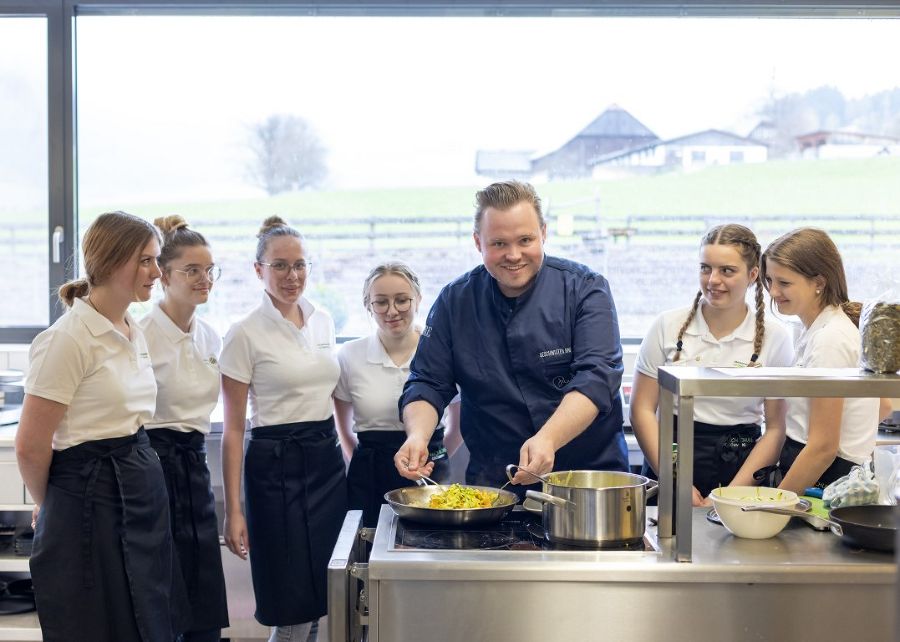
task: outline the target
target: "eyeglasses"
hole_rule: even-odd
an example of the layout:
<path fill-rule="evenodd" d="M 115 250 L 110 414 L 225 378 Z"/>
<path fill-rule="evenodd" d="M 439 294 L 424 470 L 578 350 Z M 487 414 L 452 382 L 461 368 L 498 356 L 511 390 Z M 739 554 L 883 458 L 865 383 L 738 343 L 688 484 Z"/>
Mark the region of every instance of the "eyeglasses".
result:
<path fill-rule="evenodd" d="M 258 262 L 259 265 L 268 266 L 277 273 L 284 275 L 288 274 L 290 270 L 294 270 L 300 275 L 301 275 L 311 268 L 312 263 L 308 261 L 300 260 L 292 264 L 290 264 L 284 261 L 277 261 L 270 263 L 262 262 Z"/>
<path fill-rule="evenodd" d="M 414 299 L 407 297 L 398 297 L 392 300 L 390 299 L 376 299 L 370 302 L 370 306 L 375 313 L 382 314 L 387 313 L 392 304 L 397 312 L 405 312 L 409 310 Z"/>
<path fill-rule="evenodd" d="M 204 274 L 211 283 L 217 281 L 221 275 L 221 267 L 217 265 L 213 265 L 208 268 L 202 268 L 194 266 L 189 267 L 186 269 L 177 269 L 173 268 L 173 271 L 183 273 L 189 281 L 199 281 Z"/>

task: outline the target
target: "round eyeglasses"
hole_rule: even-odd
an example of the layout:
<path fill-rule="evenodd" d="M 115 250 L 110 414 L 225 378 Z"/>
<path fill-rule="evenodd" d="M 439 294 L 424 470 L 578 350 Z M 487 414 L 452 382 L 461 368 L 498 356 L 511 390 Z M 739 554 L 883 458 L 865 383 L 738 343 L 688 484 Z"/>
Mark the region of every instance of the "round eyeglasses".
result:
<path fill-rule="evenodd" d="M 207 268 L 202 268 L 194 266 L 191 266 L 185 269 L 177 269 L 173 268 L 174 271 L 184 274 L 189 281 L 199 281 L 204 275 L 211 282 L 217 281 L 221 275 L 221 267 L 217 265 L 214 265 Z"/>
<path fill-rule="evenodd" d="M 408 311 L 411 307 L 413 299 L 409 297 L 397 297 L 392 300 L 390 299 L 375 299 L 370 302 L 370 306 L 375 313 L 382 314 L 387 313 L 392 305 L 397 312 L 400 313 Z"/>
<path fill-rule="evenodd" d="M 299 260 L 292 264 L 285 261 L 275 261 L 270 263 L 264 262 L 258 262 L 258 264 L 269 267 L 277 273 L 283 275 L 287 275 L 290 270 L 295 270 L 299 276 L 307 272 L 311 267 L 312 263 L 304 260 Z"/>

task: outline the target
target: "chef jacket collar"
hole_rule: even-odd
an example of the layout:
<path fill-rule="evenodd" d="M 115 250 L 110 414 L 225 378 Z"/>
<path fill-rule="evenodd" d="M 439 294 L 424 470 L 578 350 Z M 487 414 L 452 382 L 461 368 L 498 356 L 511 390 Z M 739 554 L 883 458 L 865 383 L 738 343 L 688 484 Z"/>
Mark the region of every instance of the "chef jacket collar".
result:
<path fill-rule="evenodd" d="M 367 350 L 366 357 L 368 362 L 374 364 L 379 364 L 385 367 L 392 368 L 409 368 L 415 351 L 410 356 L 405 363 L 399 366 L 395 364 L 388 354 L 377 334 L 371 334 L 367 340 Z"/>
<path fill-rule="evenodd" d="M 157 301 L 153 306 L 149 315 L 158 325 L 166 338 L 173 343 L 177 343 L 186 339 L 192 338 L 196 331 L 196 320 L 192 318 L 189 332 L 186 333 L 164 312 Z"/>
<path fill-rule="evenodd" d="M 276 321 L 284 322 L 293 326 L 293 324 L 285 318 L 279 310 L 275 307 L 269 294 L 264 290 L 262 294 L 263 300 L 261 308 L 263 315 Z M 315 306 L 307 299 L 301 295 L 298 304 L 303 315 L 304 327 L 307 327 L 309 320 L 315 311 Z"/>
<path fill-rule="evenodd" d="M 81 320 L 94 337 L 102 335 L 108 332 L 114 332 L 119 336 L 126 340 L 128 340 L 118 332 L 110 320 L 101 314 L 92 306 L 86 301 L 87 297 L 74 299 L 70 312 L 75 314 Z M 126 310 L 125 319 L 130 328 L 135 328 L 137 325 L 131 316 Z"/>
<path fill-rule="evenodd" d="M 747 341 L 754 341 L 756 332 L 755 311 L 748 306 L 747 312 L 741 324 L 730 334 L 718 340 L 719 342 L 734 339 L 741 339 Z M 685 331 L 685 334 L 706 338 L 716 341 L 712 334 L 699 306 L 693 319 Z"/>

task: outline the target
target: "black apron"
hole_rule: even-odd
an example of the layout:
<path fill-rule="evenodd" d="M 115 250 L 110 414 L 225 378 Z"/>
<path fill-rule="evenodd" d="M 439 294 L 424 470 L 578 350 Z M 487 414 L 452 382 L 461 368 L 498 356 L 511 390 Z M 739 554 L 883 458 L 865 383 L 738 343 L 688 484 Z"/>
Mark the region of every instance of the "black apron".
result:
<path fill-rule="evenodd" d="M 347 494 L 343 460 L 335 431 L 333 417 L 323 421 L 301 422 L 254 428 L 247 448 L 244 474 L 247 527 L 249 537 L 251 570 L 256 602 L 256 619 L 265 626 L 287 626 L 316 620 L 327 613 L 327 565 L 341 528 L 347 509 Z"/>
<path fill-rule="evenodd" d="M 836 480 L 850 473 L 851 468 L 857 464 L 837 456 L 832 463 L 823 473 L 814 486 L 823 489 Z M 787 437 L 779 458 L 778 467 L 781 476 L 777 477 L 779 484 L 781 479 L 786 474 L 805 445 L 802 443 Z"/>
<path fill-rule="evenodd" d="M 761 427 L 756 424 L 743 424 L 728 426 L 720 426 L 694 421 L 694 433 L 693 484 L 705 499 L 714 488 L 728 485 L 743 465 L 761 435 Z M 645 460 L 640 474 L 655 480 L 657 476 Z M 677 441 L 677 416 L 673 425 L 675 431 L 674 435 Z"/>
<path fill-rule="evenodd" d="M 203 631 L 228 627 L 228 614 L 217 519 L 207 460 L 204 435 L 196 431 L 185 432 L 162 428 L 156 428 L 148 431 L 151 444 L 158 454 L 163 468 L 168 493 L 172 532 L 181 571 L 187 589 L 190 611 L 189 631 Z"/>
<path fill-rule="evenodd" d="M 183 606 L 185 597 L 177 568 L 169 525 L 168 503 L 161 464 L 142 427 L 135 435 L 87 442 L 53 453 L 47 492 L 37 523 L 30 566 L 44 642 L 171 642 L 185 624 Z"/>
<path fill-rule="evenodd" d="M 398 488 L 414 486 L 415 482 L 403 477 L 397 472 L 393 457 L 408 437 L 403 430 L 371 430 L 358 433 L 358 444 L 353 454 L 347 474 L 348 497 L 350 510 L 363 510 L 363 526 L 376 527 L 381 506 L 384 502 L 385 493 Z M 440 482 L 448 481 L 449 467 L 447 453 L 443 445 L 443 428 L 435 431 L 429 443 L 429 460 L 434 462 L 434 469 L 430 477 Z"/>

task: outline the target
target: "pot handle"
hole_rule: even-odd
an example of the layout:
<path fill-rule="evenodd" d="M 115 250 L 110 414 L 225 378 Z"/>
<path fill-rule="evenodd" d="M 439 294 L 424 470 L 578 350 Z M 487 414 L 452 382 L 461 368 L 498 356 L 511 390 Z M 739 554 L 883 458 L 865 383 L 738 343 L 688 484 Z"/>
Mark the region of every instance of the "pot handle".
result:
<path fill-rule="evenodd" d="M 645 501 L 657 495 L 658 491 L 659 485 L 658 481 L 648 479 L 647 484 L 646 483 L 647 489 L 645 495 Z"/>
<path fill-rule="evenodd" d="M 549 503 L 562 508 L 574 509 L 576 505 L 574 502 L 542 492 L 533 490 L 526 490 L 526 497 L 542 503 Z"/>
<path fill-rule="evenodd" d="M 515 475 L 514 469 L 526 473 L 529 475 L 544 483 L 550 484 L 551 483 L 545 476 L 539 475 L 517 465 L 513 464 L 506 465 L 506 474 L 509 480 L 512 481 Z"/>

